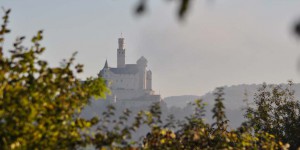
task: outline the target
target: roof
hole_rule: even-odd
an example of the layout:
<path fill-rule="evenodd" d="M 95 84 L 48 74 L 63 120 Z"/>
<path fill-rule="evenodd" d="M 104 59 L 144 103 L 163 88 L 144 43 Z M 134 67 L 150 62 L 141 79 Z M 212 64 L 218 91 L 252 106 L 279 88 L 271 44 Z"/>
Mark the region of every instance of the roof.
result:
<path fill-rule="evenodd" d="M 108 68 L 108 66 L 107 59 L 104 66 L 104 68 Z"/>
<path fill-rule="evenodd" d="M 109 70 L 115 74 L 134 74 L 138 73 L 138 66 L 135 64 L 126 64 L 124 68 L 109 68 Z"/>
<path fill-rule="evenodd" d="M 102 76 L 104 72 L 103 71 L 104 69 L 108 69 L 109 67 L 108 68 L 108 63 L 106 59 L 105 64 L 102 70 L 101 69 L 98 75 L 98 76 Z"/>
<path fill-rule="evenodd" d="M 143 56 L 141 57 L 137 60 L 137 63 L 142 62 L 143 62 L 147 63 L 147 59 Z"/>

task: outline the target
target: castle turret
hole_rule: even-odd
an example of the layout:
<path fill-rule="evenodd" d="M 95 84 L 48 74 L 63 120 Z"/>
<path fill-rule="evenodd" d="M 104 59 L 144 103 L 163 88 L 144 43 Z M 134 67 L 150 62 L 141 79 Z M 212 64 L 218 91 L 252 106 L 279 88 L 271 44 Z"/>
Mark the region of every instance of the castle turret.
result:
<path fill-rule="evenodd" d="M 152 90 L 152 73 L 149 69 L 147 72 L 146 83 L 146 89 L 148 90 Z"/>
<path fill-rule="evenodd" d="M 104 77 L 104 75 L 109 69 L 107 60 L 106 59 L 105 64 L 102 70 L 100 70 L 99 74 L 98 72 L 98 77 Z"/>
<path fill-rule="evenodd" d="M 139 71 L 139 89 L 146 89 L 146 74 L 147 60 L 142 56 L 138 61 L 137 59 L 137 63 Z"/>
<path fill-rule="evenodd" d="M 108 68 L 108 64 L 107 59 L 104 66 L 104 68 Z"/>
<path fill-rule="evenodd" d="M 118 46 L 119 46 L 117 50 L 117 68 L 124 68 L 125 66 L 125 53 L 124 42 L 124 38 L 122 37 L 118 39 Z"/>

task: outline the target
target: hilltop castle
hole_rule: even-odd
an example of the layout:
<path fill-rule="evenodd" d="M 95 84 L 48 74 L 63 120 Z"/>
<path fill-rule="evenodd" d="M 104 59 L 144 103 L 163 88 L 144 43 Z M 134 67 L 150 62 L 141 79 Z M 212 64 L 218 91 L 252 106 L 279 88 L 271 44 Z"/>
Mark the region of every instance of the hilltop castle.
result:
<path fill-rule="evenodd" d="M 112 93 L 106 98 L 115 101 L 119 101 L 147 101 L 152 102 L 156 101 L 160 101 L 161 99 L 160 95 L 155 95 L 152 89 L 152 72 L 149 70 L 147 70 L 147 63 L 148 63 L 147 59 L 143 56 L 137 60 L 136 64 L 125 64 L 125 55 L 124 38 L 122 37 L 118 39 L 117 60 L 117 67 L 115 68 L 109 67 L 107 59 L 103 68 L 99 73 L 98 76 L 104 78 L 107 86 L 108 86 Z"/>

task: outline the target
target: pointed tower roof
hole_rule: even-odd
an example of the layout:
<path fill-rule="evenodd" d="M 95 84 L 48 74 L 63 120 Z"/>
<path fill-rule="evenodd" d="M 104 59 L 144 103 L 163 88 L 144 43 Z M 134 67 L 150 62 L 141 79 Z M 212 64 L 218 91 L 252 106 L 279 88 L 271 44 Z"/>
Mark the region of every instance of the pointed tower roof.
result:
<path fill-rule="evenodd" d="M 107 59 L 104 66 L 104 68 L 108 68 L 108 66 Z"/>
<path fill-rule="evenodd" d="M 140 62 L 147 63 L 148 62 L 146 58 L 143 56 L 137 60 L 137 63 L 142 63 Z"/>

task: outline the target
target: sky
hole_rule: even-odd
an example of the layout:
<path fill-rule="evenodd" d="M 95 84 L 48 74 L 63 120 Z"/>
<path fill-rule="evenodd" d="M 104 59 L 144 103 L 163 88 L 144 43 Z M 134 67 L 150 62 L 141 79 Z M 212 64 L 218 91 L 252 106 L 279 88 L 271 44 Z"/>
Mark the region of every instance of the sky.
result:
<path fill-rule="evenodd" d="M 67 59 L 77 50 L 76 62 L 84 64 L 84 73 L 77 76 L 83 79 L 91 76 L 95 77 L 103 67 L 106 58 L 110 67 L 116 67 L 117 40 L 122 32 L 125 39 L 126 49 L 126 63 L 135 63 L 138 58 L 142 56 L 146 57 L 148 61 L 148 68 L 153 72 L 153 89 L 164 97 L 179 95 L 202 95 L 220 86 L 228 86 L 242 84 L 258 84 L 263 82 L 272 83 L 286 83 L 288 79 L 298 83 L 300 79 L 299 65 L 300 55 L 300 40 L 293 35 L 292 28 L 296 21 L 300 19 L 300 1 L 292 0 L 200 0 L 194 1 L 184 20 L 180 21 L 176 15 L 178 6 L 177 1 L 157 0 L 148 1 L 147 13 L 138 16 L 133 12 L 139 0 L 74 0 L 70 1 L 64 0 L 1 0 L 0 6 L 12 9 L 9 26 L 12 31 L 7 37 L 5 48 L 9 49 L 14 39 L 18 36 L 27 36 L 26 45 L 30 45 L 29 40 L 39 30 L 44 30 L 44 39 L 42 43 L 47 49 L 42 58 L 47 60 L 51 66 L 58 66 L 63 59 Z"/>

